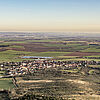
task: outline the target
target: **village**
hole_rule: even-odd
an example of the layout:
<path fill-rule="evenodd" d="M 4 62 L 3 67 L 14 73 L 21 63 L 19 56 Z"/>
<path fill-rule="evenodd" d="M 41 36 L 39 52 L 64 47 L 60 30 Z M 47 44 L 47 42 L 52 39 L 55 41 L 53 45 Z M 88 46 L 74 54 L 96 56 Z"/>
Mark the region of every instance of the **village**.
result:
<path fill-rule="evenodd" d="M 15 92 L 13 92 L 9 93 L 10 90 L 7 91 L 5 89 L 1 90 L 0 89 L 1 94 L 5 94 L 10 95 L 12 100 L 16 100 L 17 97 L 21 98 L 21 94 L 23 93 L 27 93 L 26 94 L 31 90 L 31 95 L 34 95 L 40 100 L 40 98 L 48 97 L 48 98 L 52 97 L 53 98 L 63 98 L 66 100 L 67 97 L 68 99 L 68 95 L 74 93 L 75 95 L 75 93 L 80 96 L 81 95 L 86 95 L 86 94 L 90 95 L 94 94 L 99 95 L 99 91 L 96 90 L 100 88 L 96 88 L 97 86 L 99 87 L 98 78 L 100 74 L 100 70 L 99 65 L 100 67 L 100 61 L 95 61 L 93 60 L 89 61 L 85 60 L 81 61 L 72 61 L 68 60 L 64 61 L 57 60 L 52 58 L 53 59 L 46 59 L 48 58 L 42 59 L 32 59 L 32 58 L 29 60 L 25 58 L 25 60 L 18 62 L 4 62 L 0 63 L 0 72 L 4 72 L 0 75 L 0 79 L 7 80 L 11 80 L 11 84 L 14 86 L 11 90 L 15 90 Z M 27 98 L 27 96 L 23 94 L 22 97 L 23 98 Z M 91 80 L 92 80 L 91 84 L 88 82 Z M 86 89 L 88 90 L 84 90 L 84 88 L 88 88 Z M 48 94 L 48 88 L 50 92 Z M 91 88 L 91 91 L 88 89 L 89 88 Z M 92 88 L 91 86 L 93 85 L 94 87 Z M 74 97 L 70 96 L 73 98 L 76 98 Z M 88 85 L 85 84 L 89 83 Z M 4 81 L 6 82 L 8 81 Z M 59 91 L 59 95 L 58 93 Z"/>
<path fill-rule="evenodd" d="M 25 60 L 21 62 L 6 62 L 0 63 L 0 71 L 5 71 L 4 75 L 2 76 L 0 76 L 0 78 L 5 78 L 3 77 L 7 78 L 15 76 L 21 76 L 32 73 L 37 72 L 42 69 L 43 70 L 51 68 L 61 70 L 67 70 L 74 69 L 80 67 L 84 67 L 90 65 L 100 65 L 100 61 L 60 61 L 52 60 L 48 59 L 50 60 L 27 60 L 29 61 Z"/>

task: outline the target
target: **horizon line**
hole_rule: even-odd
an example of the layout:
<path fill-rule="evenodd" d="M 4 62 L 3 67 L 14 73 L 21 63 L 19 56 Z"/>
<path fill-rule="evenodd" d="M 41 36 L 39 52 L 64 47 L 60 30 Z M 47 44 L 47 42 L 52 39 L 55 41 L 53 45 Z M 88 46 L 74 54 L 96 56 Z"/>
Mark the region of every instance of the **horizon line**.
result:
<path fill-rule="evenodd" d="M 32 33 L 33 32 L 38 32 L 36 33 L 41 32 L 47 33 L 45 32 L 49 33 L 51 32 L 54 33 L 100 33 L 100 32 L 95 32 L 83 31 L 73 31 L 75 32 L 71 31 L 0 31 L 1 32 L 24 32 L 28 33 L 28 32 Z"/>

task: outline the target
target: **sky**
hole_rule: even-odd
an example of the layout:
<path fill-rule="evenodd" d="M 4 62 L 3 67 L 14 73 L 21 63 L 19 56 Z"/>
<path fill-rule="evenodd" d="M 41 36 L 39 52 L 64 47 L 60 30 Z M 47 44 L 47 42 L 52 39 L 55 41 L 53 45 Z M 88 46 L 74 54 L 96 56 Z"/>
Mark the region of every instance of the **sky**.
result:
<path fill-rule="evenodd" d="M 0 31 L 38 31 L 55 32 L 100 32 L 100 0 L 0 0 Z"/>

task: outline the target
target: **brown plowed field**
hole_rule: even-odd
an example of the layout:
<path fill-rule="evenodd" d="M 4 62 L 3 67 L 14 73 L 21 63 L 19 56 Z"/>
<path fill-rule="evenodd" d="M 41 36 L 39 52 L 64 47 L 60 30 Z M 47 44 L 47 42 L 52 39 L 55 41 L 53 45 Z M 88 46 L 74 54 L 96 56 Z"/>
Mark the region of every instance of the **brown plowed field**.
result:
<path fill-rule="evenodd" d="M 0 48 L 0 51 L 6 51 L 8 49 L 4 48 Z"/>
<path fill-rule="evenodd" d="M 15 45 L 24 46 L 24 50 L 23 51 L 36 52 L 42 52 L 51 51 L 55 51 L 59 50 L 59 47 L 47 47 L 42 44 L 38 43 L 33 43 L 29 44 L 17 44 Z M 16 49 L 17 51 L 17 48 Z"/>
<path fill-rule="evenodd" d="M 37 52 L 42 52 L 55 51 L 59 51 L 57 52 L 61 51 L 64 52 L 62 51 L 66 52 L 69 51 L 66 49 L 70 47 L 63 47 L 62 49 L 59 47 L 53 47 L 55 46 L 52 47 L 44 46 L 44 44 L 40 43 L 29 43 L 25 44 L 15 44 L 13 45 L 24 46 L 24 50 L 21 51 Z M 16 50 L 18 50 L 17 47 Z"/>
<path fill-rule="evenodd" d="M 100 55 L 100 53 L 92 52 L 75 52 L 71 53 L 64 56 L 81 56 L 79 57 L 87 56 L 96 55 Z"/>

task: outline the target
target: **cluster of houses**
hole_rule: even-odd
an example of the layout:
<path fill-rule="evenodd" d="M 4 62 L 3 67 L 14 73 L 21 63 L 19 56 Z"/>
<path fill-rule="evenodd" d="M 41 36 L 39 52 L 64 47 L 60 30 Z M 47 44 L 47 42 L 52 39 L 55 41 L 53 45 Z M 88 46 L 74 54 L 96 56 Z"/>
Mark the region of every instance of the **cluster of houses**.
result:
<path fill-rule="evenodd" d="M 84 67 L 88 65 L 100 65 L 100 61 L 62 61 L 48 60 L 27 60 L 29 61 L 15 62 L 6 62 L 0 63 L 0 69 L 1 71 L 5 71 L 6 78 L 8 76 L 18 76 L 28 74 L 33 73 L 37 71 L 38 73 L 38 70 L 52 68 L 62 68 L 66 70 L 67 69 L 75 68 L 80 67 L 78 66 Z"/>

